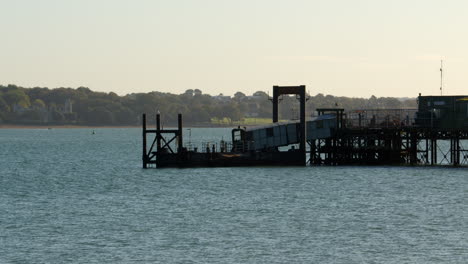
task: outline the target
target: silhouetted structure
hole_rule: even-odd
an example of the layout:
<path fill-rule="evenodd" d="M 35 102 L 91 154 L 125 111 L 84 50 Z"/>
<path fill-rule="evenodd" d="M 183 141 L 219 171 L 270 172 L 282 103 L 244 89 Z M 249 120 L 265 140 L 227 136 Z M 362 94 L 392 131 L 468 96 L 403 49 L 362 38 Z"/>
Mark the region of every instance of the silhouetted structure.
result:
<path fill-rule="evenodd" d="M 467 119 L 468 115 L 468 96 L 455 96 L 419 97 L 419 107 L 417 111 L 410 109 L 378 109 L 356 110 L 347 113 L 341 108 L 323 108 L 317 109 L 318 116 L 306 120 L 305 105 L 306 98 L 305 86 L 273 86 L 273 124 L 259 127 L 244 128 L 238 127 L 232 130 L 231 142 L 207 143 L 203 144 L 201 149 L 193 148 L 191 144 L 184 147 L 182 131 L 182 117 L 179 113 L 177 129 L 161 129 L 160 114 L 156 114 L 156 130 L 146 129 L 146 115 L 143 115 L 143 168 L 154 163 L 158 168 L 169 167 L 249 166 L 283 166 L 326 165 L 451 165 L 455 166 L 468 165 L 468 148 L 464 147 L 468 139 Z M 284 94 L 297 94 L 300 104 L 300 122 L 279 122 L 278 110 L 279 97 Z M 147 134 L 155 134 L 152 144 L 147 143 Z M 177 142 L 177 149 L 171 147 L 172 142 Z M 165 135 L 171 135 L 167 139 Z"/>

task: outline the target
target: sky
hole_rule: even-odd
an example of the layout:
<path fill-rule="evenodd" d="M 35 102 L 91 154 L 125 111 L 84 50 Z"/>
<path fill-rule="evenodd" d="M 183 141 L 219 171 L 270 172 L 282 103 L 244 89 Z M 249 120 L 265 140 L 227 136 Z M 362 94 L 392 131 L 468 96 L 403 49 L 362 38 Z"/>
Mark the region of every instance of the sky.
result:
<path fill-rule="evenodd" d="M 443 95 L 468 93 L 468 0 L 322 0 L 109 0 L 0 0 L 0 85 L 14 84 L 25 87 L 88 87 L 94 91 L 115 92 L 120 95 L 131 93 L 158 91 L 180 94 L 189 89 L 199 89 L 211 95 L 233 95 L 237 90 L 249 95 L 257 91 L 271 92 L 273 85 L 305 85 L 312 96 L 318 93 L 367 98 L 371 96 L 416 97 L 420 92 L 424 95 L 440 95 L 440 60 L 444 61 Z"/>

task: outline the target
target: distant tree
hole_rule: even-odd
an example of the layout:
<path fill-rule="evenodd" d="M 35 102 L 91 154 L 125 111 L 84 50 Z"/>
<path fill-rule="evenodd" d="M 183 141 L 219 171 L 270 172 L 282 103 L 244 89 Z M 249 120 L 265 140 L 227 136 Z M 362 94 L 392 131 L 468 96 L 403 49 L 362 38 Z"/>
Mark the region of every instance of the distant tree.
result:
<path fill-rule="evenodd" d="M 183 93 L 184 95 L 193 96 L 194 94 L 194 90 L 192 89 L 188 89 Z"/>
<path fill-rule="evenodd" d="M 51 111 L 51 116 L 52 120 L 50 121 L 57 123 L 63 123 L 65 120 L 64 114 L 54 109 L 54 110 Z"/>
<path fill-rule="evenodd" d="M 194 93 L 195 97 L 197 95 L 202 95 L 202 91 L 199 89 L 194 89 Z"/>
<path fill-rule="evenodd" d="M 132 125 L 136 124 L 137 120 L 137 114 L 129 108 L 127 107 L 123 107 L 114 113 L 115 118 L 115 122 L 118 124 Z"/>
<path fill-rule="evenodd" d="M 115 123 L 114 115 L 108 110 L 104 107 L 100 106 L 89 111 L 88 116 L 88 121 L 90 124 L 97 125 L 111 125 Z"/>
<path fill-rule="evenodd" d="M 33 101 L 37 99 L 40 99 L 44 101 L 45 97 L 46 99 L 47 97 L 50 92 L 51 91 L 47 88 L 33 87 L 35 88 L 29 89 L 25 89 L 25 93 L 29 96 L 31 101 Z"/>
<path fill-rule="evenodd" d="M 241 92 L 236 92 L 234 95 L 234 99 L 238 101 L 240 101 L 247 96 L 243 93 Z"/>
<path fill-rule="evenodd" d="M 29 110 L 22 113 L 19 118 L 25 121 L 29 121 L 38 122 L 42 120 L 42 115 L 37 111 L 33 110 Z"/>
<path fill-rule="evenodd" d="M 76 90 L 81 93 L 85 94 L 89 94 L 93 93 L 89 88 L 85 87 L 78 87 Z"/>
<path fill-rule="evenodd" d="M 375 97 L 377 96 L 372 95 L 369 99 L 368 101 L 367 108 L 377 108 L 379 107 L 377 98 Z"/>
<path fill-rule="evenodd" d="M 39 99 L 35 99 L 32 104 L 32 107 L 36 109 L 41 109 L 45 108 L 46 105 L 45 104 L 43 100 Z"/>
<path fill-rule="evenodd" d="M 224 104 L 219 106 L 219 108 L 220 114 L 216 117 L 221 118 L 227 117 L 233 121 L 239 121 L 242 117 L 242 115 L 239 109 L 236 104 L 232 103 L 227 103 L 229 104 Z"/>
<path fill-rule="evenodd" d="M 266 97 L 268 97 L 268 94 L 262 91 L 258 91 L 254 93 L 253 92 L 253 96 Z"/>
<path fill-rule="evenodd" d="M 10 108 L 6 101 L 0 96 L 0 112 L 10 112 Z"/>
<path fill-rule="evenodd" d="M 8 84 L 7 88 L 6 86 L 6 91 L 14 90 L 18 90 L 19 88 L 19 87 L 13 84 Z"/>
<path fill-rule="evenodd" d="M 177 113 L 183 113 L 185 122 L 203 123 L 208 122 L 214 117 L 221 118 L 228 118 L 234 121 L 239 120 L 247 113 L 254 114 L 259 117 L 270 118 L 272 111 L 272 104 L 267 98 L 268 94 L 262 91 L 253 92 L 254 98 L 247 97 L 241 92 L 236 92 L 234 97 L 218 100 L 208 94 L 204 94 L 198 89 L 189 89 L 180 95 L 155 91 L 147 93 L 132 93 L 124 96 L 120 96 L 113 92 L 95 92 L 85 87 L 80 87 L 76 89 L 66 88 L 59 88 L 53 89 L 36 87 L 31 89 L 24 88 L 13 85 L 4 86 L 0 85 L 0 112 L 3 122 L 29 122 L 35 118 L 33 112 L 25 114 L 25 110 L 13 113 L 12 109 L 13 105 L 20 105 L 27 109 L 32 105 L 33 110 L 46 107 L 53 122 L 58 124 L 70 122 L 79 124 L 110 125 L 115 124 L 132 125 L 137 123 L 142 113 L 153 114 L 160 111 L 164 125 L 175 125 L 177 121 Z M 417 107 L 416 99 L 412 98 L 404 101 L 386 97 L 354 98 L 319 94 L 308 99 L 306 107 L 308 113 L 312 113 L 317 107 L 339 107 L 347 110 L 373 108 L 384 108 Z M 298 111 L 298 102 L 294 96 L 284 96 L 279 109 L 281 118 L 290 118 L 292 110 Z M 65 111 L 64 106 L 67 99 L 73 102 L 72 112 Z M 148 118 L 148 124 L 154 124 L 154 118 Z"/>
<path fill-rule="evenodd" d="M 120 97 L 115 93 L 113 92 L 109 92 L 109 100 L 118 101 L 120 101 Z"/>
<path fill-rule="evenodd" d="M 210 122 L 211 118 L 210 114 L 203 108 L 201 107 L 198 109 L 194 109 L 194 112 L 198 112 L 196 122 Z"/>
<path fill-rule="evenodd" d="M 12 110 L 13 109 L 13 105 L 17 104 L 21 106 L 26 108 L 30 106 L 30 101 L 29 96 L 25 94 L 23 90 L 19 89 L 12 89 L 4 93 L 3 97 Z"/>
<path fill-rule="evenodd" d="M 401 106 L 401 102 L 396 98 L 386 97 L 382 97 L 378 99 L 379 105 L 381 108 L 385 108 L 389 109 L 394 108 L 392 109 L 400 108 Z"/>
<path fill-rule="evenodd" d="M 417 103 L 416 99 L 407 99 L 409 100 L 404 100 L 402 103 L 402 107 L 407 108 L 417 108 Z"/>

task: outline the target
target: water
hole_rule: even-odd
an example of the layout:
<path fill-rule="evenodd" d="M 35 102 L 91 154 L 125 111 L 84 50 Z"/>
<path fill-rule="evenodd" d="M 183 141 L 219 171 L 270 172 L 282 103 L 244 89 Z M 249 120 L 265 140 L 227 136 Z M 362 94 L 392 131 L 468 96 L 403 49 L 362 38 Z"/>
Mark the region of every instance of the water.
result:
<path fill-rule="evenodd" d="M 176 169 L 141 169 L 141 129 L 95 129 L 96 135 L 91 135 L 92 129 L 0 130 L 0 263 L 468 263 L 468 169 L 388 167 L 247 168 Z M 230 134 L 228 129 L 192 129 L 192 142 Z"/>

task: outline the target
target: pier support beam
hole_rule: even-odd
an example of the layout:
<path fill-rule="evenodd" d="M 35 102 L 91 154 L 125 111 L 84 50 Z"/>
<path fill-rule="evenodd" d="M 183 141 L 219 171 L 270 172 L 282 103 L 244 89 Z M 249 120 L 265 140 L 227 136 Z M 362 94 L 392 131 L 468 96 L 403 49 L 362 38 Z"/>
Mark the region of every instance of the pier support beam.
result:
<path fill-rule="evenodd" d="M 450 148 L 451 156 L 451 162 L 453 166 L 458 166 L 460 163 L 460 148 L 458 135 L 454 135 L 454 137 L 450 140 L 451 142 L 451 150 Z"/>
<path fill-rule="evenodd" d="M 279 113 L 278 115 L 279 108 L 278 103 L 279 105 L 279 90 L 280 90 L 279 86 L 274 86 L 273 89 L 273 96 L 272 100 L 273 104 L 273 114 L 272 121 L 273 123 L 277 123 L 279 119 Z"/>
<path fill-rule="evenodd" d="M 147 159 L 148 161 L 147 152 L 147 139 L 146 135 L 147 131 L 146 126 L 146 114 L 143 114 L 142 117 L 142 126 L 143 146 L 142 150 L 143 152 L 142 154 L 143 168 L 147 168 Z"/>
<path fill-rule="evenodd" d="M 157 113 L 156 118 L 156 133 L 157 149 L 155 150 L 160 151 L 161 147 L 161 124 L 160 115 L 161 114 Z"/>
<path fill-rule="evenodd" d="M 418 163 L 417 153 L 418 149 L 417 150 L 418 144 L 418 136 L 416 132 L 412 131 L 410 134 L 410 149 L 409 147 L 410 155 L 410 165 L 417 165 Z"/>
<path fill-rule="evenodd" d="M 178 133 L 177 138 L 178 142 L 178 153 L 181 153 L 182 147 L 183 149 L 183 145 L 182 124 L 182 114 L 179 113 L 178 116 Z"/>
<path fill-rule="evenodd" d="M 437 164 L 437 140 L 433 135 L 431 139 L 430 138 L 431 146 L 431 165 L 433 165 Z"/>

